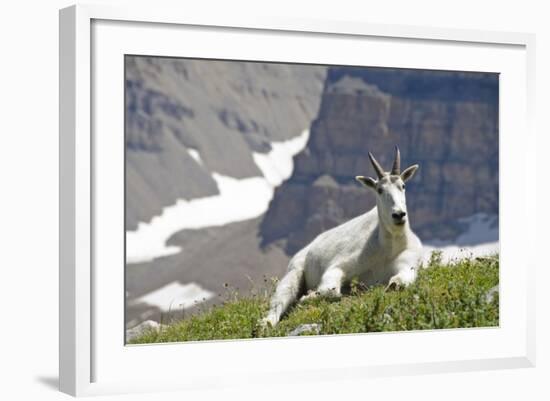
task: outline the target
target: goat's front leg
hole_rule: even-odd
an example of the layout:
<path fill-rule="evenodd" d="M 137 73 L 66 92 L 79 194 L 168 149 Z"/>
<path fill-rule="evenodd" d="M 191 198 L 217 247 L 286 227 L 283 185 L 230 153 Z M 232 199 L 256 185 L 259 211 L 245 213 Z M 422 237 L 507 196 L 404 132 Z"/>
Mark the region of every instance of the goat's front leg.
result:
<path fill-rule="evenodd" d="M 386 291 L 406 287 L 413 283 L 416 280 L 419 256 L 418 251 L 405 251 L 398 256 L 392 263 L 391 269 L 396 273 L 390 279 L 386 287 Z"/>
<path fill-rule="evenodd" d="M 340 268 L 333 267 L 328 269 L 322 276 L 320 283 L 315 291 L 311 291 L 306 295 L 301 298 L 301 301 L 318 297 L 341 298 L 341 289 L 342 285 L 345 275 L 344 271 Z"/>

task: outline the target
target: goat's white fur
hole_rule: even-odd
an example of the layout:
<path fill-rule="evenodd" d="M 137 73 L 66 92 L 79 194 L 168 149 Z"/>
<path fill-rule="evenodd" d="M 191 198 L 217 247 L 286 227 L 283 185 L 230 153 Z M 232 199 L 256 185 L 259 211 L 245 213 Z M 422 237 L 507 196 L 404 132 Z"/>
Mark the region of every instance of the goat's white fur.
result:
<path fill-rule="evenodd" d="M 391 214 L 406 213 L 404 183 L 414 175 L 418 165 L 411 166 L 401 173 L 399 169 L 399 152 L 396 147 L 396 161 L 391 173 L 383 172 L 374 158 L 370 155 L 378 175 L 378 180 L 369 177 L 357 176 L 357 180 L 376 192 L 376 206 L 366 213 L 321 234 L 294 256 L 289 263 L 287 273 L 279 282 L 270 303 L 270 309 L 262 324 L 276 325 L 290 305 L 295 302 L 302 293 L 307 293 L 302 299 L 318 296 L 340 297 L 343 286 L 355 278 L 365 285 L 386 284 L 388 289 L 409 285 L 416 279 L 417 269 L 422 253 L 422 243 L 411 229 L 407 218 L 396 220 Z"/>

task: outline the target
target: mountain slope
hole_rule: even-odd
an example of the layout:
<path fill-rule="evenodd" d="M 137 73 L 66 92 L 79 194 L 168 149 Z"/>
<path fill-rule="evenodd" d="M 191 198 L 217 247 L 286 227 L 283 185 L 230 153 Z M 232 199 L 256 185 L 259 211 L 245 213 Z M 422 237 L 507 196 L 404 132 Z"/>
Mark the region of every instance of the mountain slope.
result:
<path fill-rule="evenodd" d="M 126 71 L 126 229 L 133 230 L 140 221 L 146 222 L 179 199 L 191 199 L 217 194 L 219 190 L 212 173 L 238 178 L 244 178 L 262 175 L 251 153 L 267 153 L 271 148 L 270 143 L 289 139 L 299 135 L 308 127 L 317 112 L 326 70 L 324 67 L 284 64 L 183 59 L 136 56 L 127 56 L 125 61 Z"/>

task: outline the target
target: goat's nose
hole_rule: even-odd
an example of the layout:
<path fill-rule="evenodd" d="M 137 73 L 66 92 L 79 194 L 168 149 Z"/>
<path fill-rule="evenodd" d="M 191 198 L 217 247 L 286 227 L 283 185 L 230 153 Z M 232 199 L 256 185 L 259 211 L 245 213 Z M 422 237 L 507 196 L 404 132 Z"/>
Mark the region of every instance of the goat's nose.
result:
<path fill-rule="evenodd" d="M 402 212 L 396 212 L 392 213 L 392 217 L 397 220 L 401 220 L 406 216 L 406 212 L 400 211 Z"/>

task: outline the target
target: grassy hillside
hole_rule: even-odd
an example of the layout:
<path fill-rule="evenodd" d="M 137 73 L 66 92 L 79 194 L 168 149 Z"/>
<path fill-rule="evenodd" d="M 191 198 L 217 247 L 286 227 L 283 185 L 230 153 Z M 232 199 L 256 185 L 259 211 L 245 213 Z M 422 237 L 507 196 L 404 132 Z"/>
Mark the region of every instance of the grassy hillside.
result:
<path fill-rule="evenodd" d="M 244 298 L 233 292 L 224 304 L 214 307 L 195 316 L 164 326 L 159 331 L 150 329 L 131 343 L 148 343 L 286 336 L 293 330 L 305 324 L 316 324 L 316 331 L 306 331 L 301 334 L 336 334 L 450 328 L 499 326 L 499 306 L 498 291 L 489 291 L 499 284 L 499 262 L 497 256 L 472 260 L 464 260 L 448 265 L 442 263 L 438 255 L 434 254 L 428 266 L 420 271 L 417 281 L 406 289 L 386 292 L 382 286 L 364 289 L 353 283 L 350 293 L 338 300 L 324 299 L 315 299 L 295 305 L 276 327 L 262 330 L 258 327 L 258 321 L 264 316 L 268 306 L 269 294 L 263 293 Z"/>

